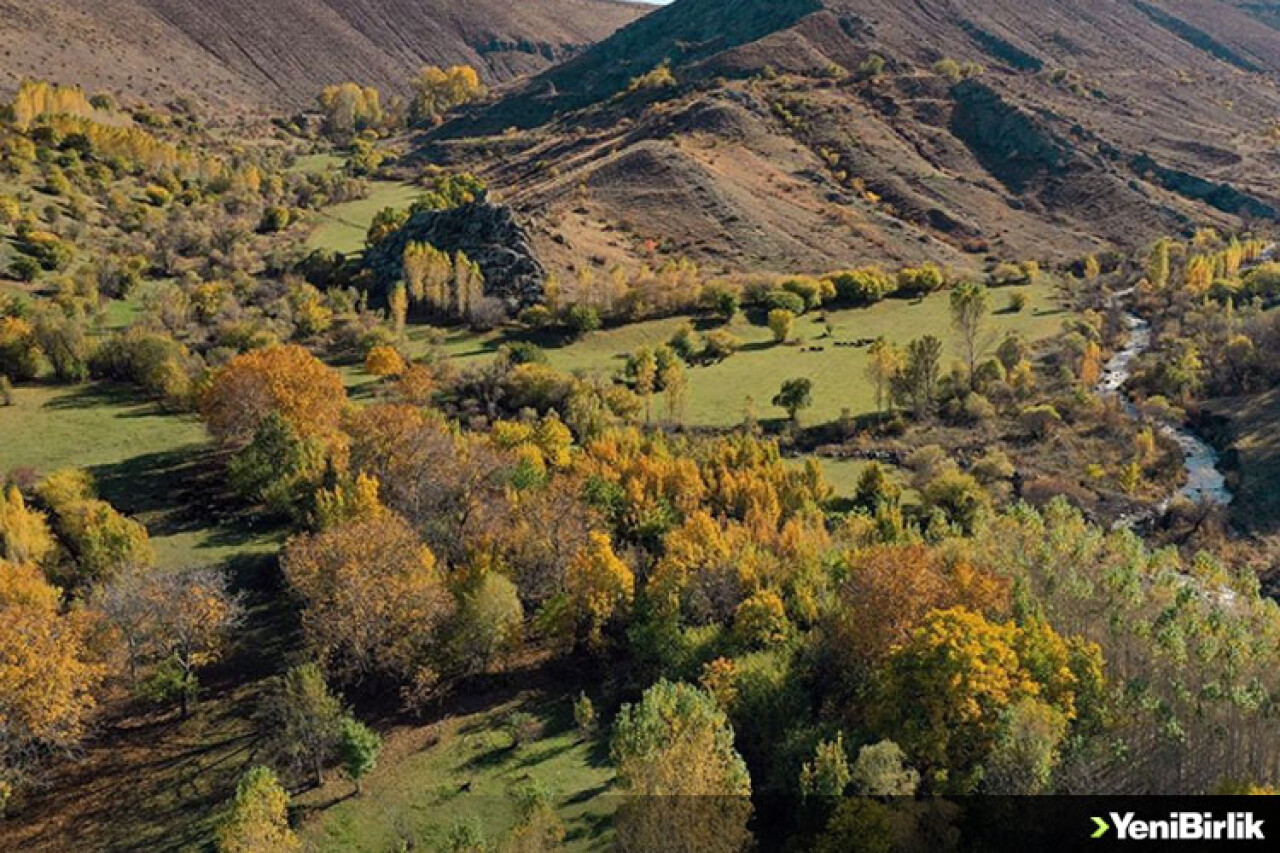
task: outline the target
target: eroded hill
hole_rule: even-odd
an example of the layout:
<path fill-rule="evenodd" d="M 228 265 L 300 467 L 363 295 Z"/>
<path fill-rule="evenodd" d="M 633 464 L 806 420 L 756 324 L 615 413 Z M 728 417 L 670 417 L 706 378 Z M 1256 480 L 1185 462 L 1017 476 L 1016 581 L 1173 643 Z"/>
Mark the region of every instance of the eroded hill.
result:
<path fill-rule="evenodd" d="M 822 269 L 869 260 L 939 260 L 970 267 L 986 256 L 1068 258 L 1104 245 L 1134 245 L 1206 224 L 1235 228 L 1276 218 L 1280 205 L 1280 90 L 1280 4 L 1216 2 L 1118 2 L 998 0 L 978 6 L 944 0 L 786 0 L 782 2 L 679 0 L 532 80 L 519 91 L 453 123 L 426 149 L 431 155 L 486 168 L 495 186 L 542 223 L 545 252 L 565 265 L 589 256 L 599 265 L 644 257 L 656 246 L 727 269 Z"/>
<path fill-rule="evenodd" d="M 91 0 L 0 0 L 0 90 L 11 90 L 25 75 L 125 93 L 156 102 L 179 95 L 196 95 L 217 106 L 291 108 L 310 103 L 323 85 L 349 79 L 395 91 L 423 64 L 468 64 L 479 68 L 492 83 L 541 70 L 576 53 L 648 11 L 643 5 L 603 0 L 339 0 Z"/>

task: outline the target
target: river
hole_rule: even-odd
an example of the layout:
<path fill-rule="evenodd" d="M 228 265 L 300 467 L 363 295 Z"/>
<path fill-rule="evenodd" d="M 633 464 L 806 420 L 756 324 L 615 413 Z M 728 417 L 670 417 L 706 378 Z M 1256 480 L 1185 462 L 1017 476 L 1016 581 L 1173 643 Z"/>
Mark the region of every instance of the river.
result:
<path fill-rule="evenodd" d="M 1175 497 L 1181 497 L 1193 503 L 1226 506 L 1232 502 L 1233 496 L 1218 465 L 1220 460 L 1217 450 L 1202 439 L 1186 425 L 1162 422 L 1157 426 L 1161 432 L 1175 441 L 1183 452 L 1187 481 L 1181 490 L 1162 504 L 1161 511 L 1165 510 Z M 1107 363 L 1097 390 L 1105 398 L 1119 398 L 1126 412 L 1135 419 L 1141 417 L 1137 406 L 1124 390 L 1131 376 L 1134 362 L 1152 346 L 1152 332 L 1150 323 L 1133 313 L 1127 311 L 1125 320 L 1129 328 L 1129 335 L 1124 347 Z M 1111 305 L 1117 305 L 1134 291 L 1130 289 L 1113 294 Z"/>

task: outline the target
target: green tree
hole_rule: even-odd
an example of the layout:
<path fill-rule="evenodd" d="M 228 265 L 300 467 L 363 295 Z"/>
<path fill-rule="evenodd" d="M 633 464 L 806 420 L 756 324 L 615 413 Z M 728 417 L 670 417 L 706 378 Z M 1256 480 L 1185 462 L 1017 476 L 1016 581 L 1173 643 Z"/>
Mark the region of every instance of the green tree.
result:
<path fill-rule="evenodd" d="M 356 786 L 357 793 L 361 792 L 363 779 L 376 765 L 382 746 L 381 736 L 353 717 L 348 716 L 342 720 L 337 745 L 338 754 L 344 770 Z"/>
<path fill-rule="evenodd" d="M 900 349 L 881 336 L 869 347 L 866 375 L 874 386 L 877 412 L 883 412 L 892 401 L 890 392 L 894 378 L 900 373 L 905 364 L 905 357 Z"/>
<path fill-rule="evenodd" d="M 834 798 L 842 796 L 851 782 L 852 776 L 844 746 L 842 733 L 838 733 L 835 741 L 822 741 L 816 748 L 813 760 L 805 763 L 801 771 L 800 784 L 802 795 L 808 797 Z"/>
<path fill-rule="evenodd" d="M 975 386 L 978 362 L 983 350 L 983 329 L 990 310 L 989 298 L 987 288 L 983 285 L 975 283 L 962 283 L 952 290 L 950 298 L 950 309 L 953 327 L 959 336 L 960 344 L 966 363 L 971 388 Z"/>
<path fill-rule="evenodd" d="M 885 740 L 862 747 L 850 773 L 850 783 L 854 792 L 862 796 L 879 797 L 909 797 L 915 794 L 919 785 L 919 773 L 907 765 L 905 753 L 894 741 Z"/>
<path fill-rule="evenodd" d="M 620 789 L 630 796 L 617 815 L 616 830 L 623 850 L 738 851 L 744 849 L 750 838 L 746 825 L 751 813 L 750 795 L 751 785 L 746 765 L 733 747 L 734 734 L 725 715 L 711 695 L 693 686 L 663 680 L 646 690 L 639 704 L 623 706 L 615 721 L 610 750 Z"/>
<path fill-rule="evenodd" d="M 311 662 L 292 668 L 269 685 L 258 713 L 260 728 L 269 733 L 271 749 L 296 770 L 308 769 L 317 787 L 322 783 L 325 763 L 332 757 L 343 735 L 344 710 L 340 701 L 331 691 L 319 666 Z"/>
<path fill-rule="evenodd" d="M 922 420 L 930 415 L 936 402 L 941 369 L 942 343 L 938 338 L 928 335 L 913 341 L 908 345 L 903 368 L 895 376 L 892 383 L 895 396 L 909 406 L 917 419 Z"/>
<path fill-rule="evenodd" d="M 812 406 L 812 381 L 808 378 L 795 378 L 784 382 L 780 391 L 772 400 L 773 405 L 786 410 L 792 422 L 798 424 L 800 412 Z"/>

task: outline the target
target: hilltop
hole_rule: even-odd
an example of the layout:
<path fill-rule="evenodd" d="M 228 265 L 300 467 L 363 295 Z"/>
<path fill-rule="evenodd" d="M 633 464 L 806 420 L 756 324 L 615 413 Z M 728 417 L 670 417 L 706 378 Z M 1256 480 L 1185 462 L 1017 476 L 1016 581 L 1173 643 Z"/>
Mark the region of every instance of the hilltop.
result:
<path fill-rule="evenodd" d="M 980 265 L 987 256 L 1066 260 L 1106 246 L 1138 246 L 1161 234 L 1186 233 L 1203 224 L 1233 229 L 1274 220 L 1280 207 L 1280 90 L 1280 3 L 1000 0 L 980 5 L 892 0 L 759 0 L 730 4 L 708 0 L 678 0 L 440 130 L 424 149 L 428 155 L 478 167 L 521 208 L 544 223 L 543 250 L 566 265 L 585 255 L 603 264 L 638 259 L 655 245 L 730 271 L 764 267 L 811 271 L 870 260 L 943 260 L 959 267 Z"/>
<path fill-rule="evenodd" d="M 496 0 L 220 0 L 216 4 L 187 0 L 0 0 L 0 91 L 9 92 L 26 75 L 159 101 L 191 94 L 222 108 L 264 107 L 279 110 L 310 104 L 323 85 L 350 79 L 395 92 L 423 64 L 476 66 L 491 84 L 538 71 L 575 54 L 649 10 L 644 5 L 606 0 L 524 0 L 517 4 Z"/>

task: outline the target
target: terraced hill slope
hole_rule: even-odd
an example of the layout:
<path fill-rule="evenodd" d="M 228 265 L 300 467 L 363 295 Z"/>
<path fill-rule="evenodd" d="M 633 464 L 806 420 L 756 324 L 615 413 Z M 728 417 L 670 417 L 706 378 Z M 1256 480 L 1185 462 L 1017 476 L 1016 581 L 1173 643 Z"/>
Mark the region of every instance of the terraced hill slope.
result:
<path fill-rule="evenodd" d="M 525 84 L 524 88 L 441 129 L 428 152 L 475 164 L 498 148 L 507 156 L 489 175 L 515 201 L 547 223 L 546 252 L 563 258 L 636 259 L 655 244 L 727 268 L 820 269 L 872 259 L 910 261 L 931 258 L 969 266 L 988 256 L 1063 258 L 1111 244 L 1136 246 L 1160 234 L 1186 232 L 1204 224 L 1231 228 L 1273 222 L 1280 212 L 1280 3 L 1169 0 L 993 0 L 979 4 L 940 0 L 678 0 Z M 632 85 L 663 64 L 672 72 L 673 85 Z"/>
<path fill-rule="evenodd" d="M 190 93 L 220 106 L 288 108 L 310 103 L 323 84 L 350 79 L 396 90 L 423 64 L 470 64 L 480 68 L 491 82 L 505 81 L 521 74 L 538 71 L 575 54 L 643 14 L 648 7 L 609 0 L 205 0 L 0 0 L 0 90 L 12 89 L 23 76 L 36 76 L 98 89 L 122 91 L 154 101 Z"/>

